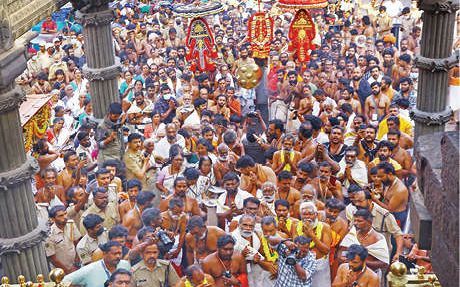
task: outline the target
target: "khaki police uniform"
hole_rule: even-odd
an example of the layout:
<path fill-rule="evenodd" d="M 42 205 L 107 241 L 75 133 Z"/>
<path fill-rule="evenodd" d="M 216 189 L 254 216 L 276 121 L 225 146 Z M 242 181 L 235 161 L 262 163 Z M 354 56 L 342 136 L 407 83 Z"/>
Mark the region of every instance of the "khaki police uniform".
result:
<path fill-rule="evenodd" d="M 104 231 L 101 235 L 96 238 L 96 239 L 91 237 L 87 234 L 79 241 L 76 247 L 76 249 L 77 253 L 80 258 L 83 265 L 86 265 L 92 262 L 92 255 L 95 250 L 102 244 L 108 242 L 108 236 L 107 231 Z"/>
<path fill-rule="evenodd" d="M 108 230 L 109 230 L 120 222 L 120 217 L 118 211 L 117 204 L 112 202 L 109 202 L 105 209 L 106 210 L 102 210 L 95 205 L 94 203 L 82 214 L 80 222 L 80 233 L 82 234 L 86 234 L 86 231 L 83 225 L 83 221 L 85 217 L 89 214 L 94 214 L 98 215 L 102 218 L 104 219 L 103 226 Z"/>
<path fill-rule="evenodd" d="M 133 276 L 137 287 L 164 287 L 166 275 L 168 274 L 169 286 L 174 286 L 178 283 L 180 279 L 177 274 L 175 270 L 169 261 L 157 259 L 156 264 L 154 270 L 150 270 L 145 264 L 143 260 L 134 266 L 132 269 Z"/>
<path fill-rule="evenodd" d="M 59 229 L 56 224 L 53 224 L 50 229 L 50 233 L 48 237 L 45 242 L 45 248 L 46 256 L 49 257 L 55 255 L 57 260 L 59 260 L 66 268 L 71 269 L 75 263 L 76 253 L 74 242 L 81 238 L 81 235 L 75 223 L 71 221 L 66 224 L 64 230 Z"/>

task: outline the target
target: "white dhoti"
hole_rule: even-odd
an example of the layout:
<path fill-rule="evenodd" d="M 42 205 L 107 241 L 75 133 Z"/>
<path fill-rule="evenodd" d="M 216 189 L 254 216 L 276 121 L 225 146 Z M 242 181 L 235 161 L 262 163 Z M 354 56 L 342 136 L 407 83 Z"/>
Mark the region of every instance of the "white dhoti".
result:
<path fill-rule="evenodd" d="M 288 113 L 288 105 L 283 102 L 285 101 L 277 100 L 273 102 L 270 107 L 270 120 L 277 119 L 281 120 L 281 121 L 285 122 L 287 121 Z"/>
<path fill-rule="evenodd" d="M 175 264 L 176 266 L 180 266 L 182 261 L 182 249 L 181 249 L 177 257 L 171 260 L 171 262 Z M 171 252 L 172 252 L 178 249 L 179 239 L 179 235 L 176 235 L 174 239 L 175 239 L 175 241 L 173 247 L 171 248 Z"/>
<path fill-rule="evenodd" d="M 315 272 L 312 277 L 312 287 L 330 287 L 331 285 L 329 258 L 327 257 L 325 258 L 317 259 L 317 267 Z"/>
<path fill-rule="evenodd" d="M 275 283 L 275 280 L 271 280 L 270 277 L 271 273 L 265 270 L 257 264 L 249 263 L 248 264 L 248 283 L 250 287 L 273 287 Z"/>

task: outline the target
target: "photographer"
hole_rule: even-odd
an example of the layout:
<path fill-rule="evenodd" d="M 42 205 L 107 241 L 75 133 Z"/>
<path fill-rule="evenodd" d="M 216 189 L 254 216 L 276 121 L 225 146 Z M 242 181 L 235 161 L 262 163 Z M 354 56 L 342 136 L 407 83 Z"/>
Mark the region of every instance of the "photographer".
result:
<path fill-rule="evenodd" d="M 121 119 L 122 107 L 120 103 L 115 102 L 110 105 L 108 114 L 98 126 L 96 130 L 96 134 L 95 138 L 97 142 L 99 149 L 98 159 L 98 163 L 101 164 L 106 160 L 111 159 L 116 159 L 120 160 L 124 151 L 123 142 L 121 138 L 121 130 L 120 128 L 123 123 L 123 119 Z"/>
<path fill-rule="evenodd" d="M 298 236 L 293 241 L 287 240 L 279 244 L 277 249 L 279 256 L 278 277 L 275 284 L 275 287 L 289 286 L 290 287 L 312 287 L 312 276 L 316 269 L 316 264 L 315 255 L 311 253 L 309 247 L 311 240 L 304 236 Z"/>

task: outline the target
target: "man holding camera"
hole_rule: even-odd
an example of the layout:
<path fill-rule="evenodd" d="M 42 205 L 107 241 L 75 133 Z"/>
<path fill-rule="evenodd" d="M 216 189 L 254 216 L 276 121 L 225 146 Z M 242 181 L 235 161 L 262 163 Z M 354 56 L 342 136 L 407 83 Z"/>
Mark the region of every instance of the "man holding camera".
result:
<path fill-rule="evenodd" d="M 310 251 L 310 246 L 311 240 L 304 236 L 298 236 L 293 241 L 287 240 L 279 244 L 277 249 L 279 254 L 278 267 L 278 277 L 275 284 L 275 287 L 312 287 L 312 276 L 316 270 L 317 262 L 315 259 L 315 255 Z M 318 287 L 323 285 L 314 285 Z"/>
<path fill-rule="evenodd" d="M 96 130 L 96 134 L 95 138 L 97 142 L 99 148 L 98 159 L 98 163 L 101 164 L 108 159 L 116 159 L 120 160 L 124 151 L 123 143 L 121 135 L 121 130 L 120 128 L 122 124 L 120 120 L 122 112 L 122 107 L 120 103 L 115 102 L 110 104 L 109 109 L 108 115 L 104 119 L 98 126 Z"/>

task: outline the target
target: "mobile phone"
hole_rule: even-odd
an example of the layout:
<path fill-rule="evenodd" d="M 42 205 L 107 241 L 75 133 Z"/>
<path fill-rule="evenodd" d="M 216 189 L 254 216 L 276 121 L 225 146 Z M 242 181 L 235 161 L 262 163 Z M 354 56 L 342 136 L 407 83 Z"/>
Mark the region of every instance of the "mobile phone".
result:
<path fill-rule="evenodd" d="M 83 160 L 87 158 L 87 156 L 85 152 L 82 152 L 78 154 L 80 160 Z"/>

